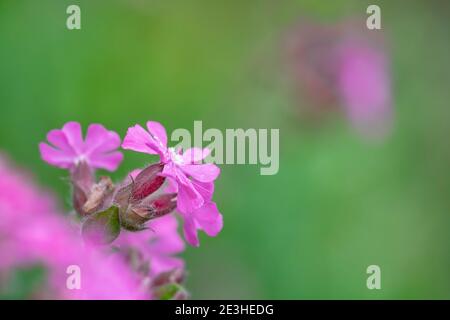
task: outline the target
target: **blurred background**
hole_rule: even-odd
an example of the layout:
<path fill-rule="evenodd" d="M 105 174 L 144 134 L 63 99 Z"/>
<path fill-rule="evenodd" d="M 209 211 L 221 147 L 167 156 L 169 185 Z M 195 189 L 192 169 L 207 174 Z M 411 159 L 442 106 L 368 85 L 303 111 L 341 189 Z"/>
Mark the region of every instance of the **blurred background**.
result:
<path fill-rule="evenodd" d="M 450 3 L 446 1 L 259 1 L 113 0 L 104 1 L 72 0 L 0 0 L 0 150 L 33 174 L 38 183 L 58 195 L 62 207 L 69 209 L 70 196 L 64 171 L 52 167 L 41 161 L 37 146 L 49 130 L 72 120 L 81 122 L 84 128 L 90 123 L 98 122 L 124 136 L 128 127 L 151 119 L 162 122 L 170 132 L 177 128 L 193 129 L 193 120 L 203 120 L 203 128 L 280 128 L 280 171 L 274 176 L 261 176 L 256 165 L 221 165 L 222 173 L 216 184 L 215 199 L 224 217 L 224 229 L 218 237 L 207 239 L 202 233 L 200 248 L 189 248 L 183 254 L 189 271 L 187 286 L 193 298 L 320 299 L 450 299 L 450 215 L 450 192 L 449 101 Z M 132 169 L 149 162 L 148 156 L 125 151 L 125 161 L 113 177 L 119 179 Z M 66 7 L 77 3 L 81 8 L 82 29 L 70 31 L 66 27 Z M 367 7 L 374 2 L 381 7 L 382 30 L 366 30 Z M 345 77 L 347 47 L 356 55 L 349 62 L 362 60 L 367 66 L 356 79 Z M 381 290 L 368 290 L 366 268 L 373 263 L 381 267 Z M 372 103 L 371 87 L 386 98 Z"/>

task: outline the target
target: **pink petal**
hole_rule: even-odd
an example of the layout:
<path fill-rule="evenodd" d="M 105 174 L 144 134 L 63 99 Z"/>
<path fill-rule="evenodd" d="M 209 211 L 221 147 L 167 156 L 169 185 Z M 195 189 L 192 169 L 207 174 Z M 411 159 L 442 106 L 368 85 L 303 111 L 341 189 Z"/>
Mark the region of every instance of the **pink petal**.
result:
<path fill-rule="evenodd" d="M 177 211 L 184 213 L 191 213 L 203 205 L 204 201 L 202 196 L 198 193 L 192 185 L 188 186 L 182 184 L 178 184 L 177 207 Z"/>
<path fill-rule="evenodd" d="M 153 148 L 149 147 L 149 144 L 154 144 L 154 141 L 150 134 L 139 125 L 134 126 L 129 128 L 122 144 L 122 148 L 125 149 L 151 154 L 158 154 L 158 151 Z"/>
<path fill-rule="evenodd" d="M 190 218 L 185 218 L 184 221 L 183 229 L 184 233 L 184 236 L 187 242 L 191 245 L 197 247 L 199 246 L 199 241 L 197 233 L 197 229 L 195 225 L 195 222 Z"/>
<path fill-rule="evenodd" d="M 89 164 L 93 167 L 98 168 L 102 168 L 109 171 L 115 171 L 123 160 L 123 154 L 118 151 L 110 153 L 106 154 L 96 154 L 90 157 L 89 160 Z"/>
<path fill-rule="evenodd" d="M 183 155 L 183 158 L 184 162 L 193 164 L 199 162 L 205 158 L 210 154 L 210 150 L 207 148 L 202 149 L 195 147 L 186 150 Z"/>
<path fill-rule="evenodd" d="M 70 146 L 65 134 L 62 130 L 56 129 L 49 131 L 47 135 L 47 139 L 51 144 L 59 149 L 68 155 L 72 156 L 76 156 L 75 155 L 74 149 Z"/>
<path fill-rule="evenodd" d="M 65 124 L 62 129 L 67 139 L 68 143 L 78 155 L 79 154 L 83 151 L 84 144 L 83 143 L 81 128 L 80 124 L 77 122 L 73 122 L 73 121 Z"/>
<path fill-rule="evenodd" d="M 194 218 L 196 221 L 198 226 L 208 235 L 213 237 L 217 235 L 221 230 L 223 226 L 223 220 L 222 216 L 218 210 L 216 204 L 213 202 L 209 202 L 204 205 L 200 208 L 194 213 Z"/>
<path fill-rule="evenodd" d="M 164 190 L 165 193 L 177 193 L 178 191 L 178 187 L 175 180 L 172 178 L 167 178 L 168 183 L 165 189 Z"/>
<path fill-rule="evenodd" d="M 148 121 L 147 124 L 147 128 L 149 131 L 153 136 L 155 138 L 161 143 L 161 147 L 164 149 L 168 148 L 167 147 L 167 136 L 166 131 L 163 125 L 158 122 L 152 121 Z"/>
<path fill-rule="evenodd" d="M 204 201 L 201 195 L 195 188 L 191 180 L 187 178 L 181 170 L 175 168 L 176 177 L 175 179 L 178 185 L 177 206 L 178 211 L 185 213 L 190 213 L 194 211 L 198 208 L 203 205 Z"/>
<path fill-rule="evenodd" d="M 214 183 L 212 182 L 202 182 L 195 180 L 191 181 L 194 187 L 200 194 L 203 198 L 204 202 L 208 202 L 212 200 L 212 198 L 214 191 Z"/>
<path fill-rule="evenodd" d="M 185 165 L 181 166 L 181 169 L 187 174 L 192 177 L 192 178 L 202 182 L 209 182 L 213 181 L 217 178 L 220 173 L 220 170 L 216 165 L 212 164 L 203 164 L 201 165 Z"/>
<path fill-rule="evenodd" d="M 51 147 L 48 144 L 44 143 L 40 143 L 39 146 L 41 157 L 43 160 L 50 164 L 60 168 L 66 169 L 70 168 L 73 164 L 74 162 L 74 158 L 63 151 L 58 150 Z"/>
<path fill-rule="evenodd" d="M 166 177 L 171 178 L 176 181 L 177 177 L 177 172 L 178 170 L 172 162 L 170 162 L 165 165 L 161 174 L 162 176 Z"/>
<path fill-rule="evenodd" d="M 119 135 L 113 131 L 109 131 L 103 126 L 99 124 L 91 124 L 88 129 L 85 141 L 85 153 L 88 154 L 95 152 L 99 152 L 99 153 L 111 151 L 117 149 L 120 145 L 121 141 Z"/>

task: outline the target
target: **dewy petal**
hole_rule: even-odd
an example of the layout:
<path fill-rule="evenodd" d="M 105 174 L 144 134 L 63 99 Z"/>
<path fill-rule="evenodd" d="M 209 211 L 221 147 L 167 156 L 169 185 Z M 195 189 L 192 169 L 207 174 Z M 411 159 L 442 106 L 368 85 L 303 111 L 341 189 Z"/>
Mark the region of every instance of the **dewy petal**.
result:
<path fill-rule="evenodd" d="M 212 164 L 202 164 L 200 165 L 185 165 L 181 166 L 182 171 L 189 175 L 190 176 L 194 179 L 203 182 L 209 182 L 213 181 L 217 178 L 220 173 L 220 170 L 216 165 Z"/>
<path fill-rule="evenodd" d="M 70 168 L 73 164 L 74 160 L 74 158 L 63 151 L 58 150 L 49 146 L 48 144 L 44 143 L 40 143 L 39 146 L 40 153 L 43 160 L 50 164 L 60 168 L 66 169 Z"/>
<path fill-rule="evenodd" d="M 209 202 L 204 205 L 200 208 L 196 210 L 194 214 L 194 218 L 199 228 L 203 230 L 207 235 L 213 237 L 217 235 L 221 230 L 223 226 L 223 220 L 222 216 L 218 210 L 216 204 L 213 202 Z"/>
<path fill-rule="evenodd" d="M 186 150 L 183 155 L 183 160 L 185 163 L 192 164 L 197 163 L 199 162 L 205 158 L 210 154 L 210 150 L 207 148 L 202 149 L 197 147 L 195 147 Z"/>
<path fill-rule="evenodd" d="M 69 144 L 73 149 L 78 154 L 82 152 L 84 146 L 82 136 L 81 127 L 79 123 L 77 122 L 72 121 L 65 124 L 62 129 L 66 137 Z"/>
<path fill-rule="evenodd" d="M 115 152 L 107 153 L 100 154 L 102 153 L 95 154 L 90 157 L 88 161 L 91 166 L 97 168 L 102 168 L 109 171 L 115 171 L 123 160 L 123 155 L 121 152 L 117 151 Z"/>
<path fill-rule="evenodd" d="M 129 128 L 122 144 L 122 148 L 125 149 L 151 154 L 158 154 L 159 149 L 158 151 L 153 148 L 149 147 L 149 145 L 153 145 L 155 143 L 154 140 L 148 132 L 139 125 L 134 126 Z"/>
<path fill-rule="evenodd" d="M 120 146 L 121 142 L 119 135 L 113 131 L 108 131 L 103 125 L 99 124 L 91 124 L 88 128 L 86 137 L 85 142 L 85 148 L 84 153 L 89 154 L 96 152 L 107 152 L 112 151 L 116 149 Z"/>
<path fill-rule="evenodd" d="M 163 125 L 158 122 L 152 121 L 148 121 L 147 124 L 147 128 L 150 133 L 161 143 L 161 147 L 165 150 L 167 147 L 167 136 L 166 131 Z"/>

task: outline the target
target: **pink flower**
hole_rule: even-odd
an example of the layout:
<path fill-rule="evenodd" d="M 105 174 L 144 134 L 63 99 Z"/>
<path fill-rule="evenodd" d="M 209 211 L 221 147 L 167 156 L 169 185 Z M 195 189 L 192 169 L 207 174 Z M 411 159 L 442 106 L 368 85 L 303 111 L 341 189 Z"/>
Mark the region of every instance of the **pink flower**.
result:
<path fill-rule="evenodd" d="M 148 131 L 144 130 L 140 125 L 136 125 L 128 129 L 127 134 L 123 141 L 122 148 L 150 154 L 159 154 L 162 163 L 165 165 L 161 175 L 173 179 L 178 188 L 177 207 L 178 211 L 188 214 L 193 212 L 202 206 L 212 194 L 213 186 L 213 181 L 217 178 L 220 173 L 220 169 L 215 164 L 198 164 L 209 155 L 209 149 L 204 149 L 194 148 L 188 149 L 183 153 L 167 147 L 167 137 L 165 129 L 160 123 L 150 121 L 146 123 Z"/>
<path fill-rule="evenodd" d="M 34 298 L 53 299 L 138 299 L 148 297 L 145 293 L 140 290 L 140 283 L 133 272 L 118 255 L 109 255 L 83 242 L 80 237 L 78 227 L 69 223 L 64 216 L 58 212 L 53 198 L 47 193 L 40 190 L 26 174 L 12 167 L 0 156 L 0 224 L 0 274 L 7 275 L 17 266 L 42 265 L 46 268 L 46 281 L 38 292 L 34 292 Z M 73 265 L 79 266 L 81 272 L 80 283 L 82 287 L 78 290 L 69 290 L 65 284 L 68 278 L 67 269 Z"/>
<path fill-rule="evenodd" d="M 122 249 L 137 249 L 143 256 L 144 260 L 150 262 L 150 276 L 156 276 L 162 272 L 170 271 L 174 269 L 183 268 L 184 264 L 183 259 L 171 256 L 184 251 L 184 244 L 177 231 L 178 224 L 176 218 L 172 215 L 167 215 L 151 221 L 148 225 L 149 229 L 137 232 L 130 232 L 123 230 L 118 238 L 113 244 Z"/>
<path fill-rule="evenodd" d="M 365 138 L 383 138 L 390 132 L 393 121 L 393 108 L 391 86 L 390 58 L 386 46 L 385 34 L 381 33 L 374 33 L 367 29 L 360 28 L 361 22 L 352 20 L 337 24 L 325 25 L 312 22 L 301 23 L 291 31 L 287 39 L 287 53 L 289 70 L 292 74 L 294 87 L 304 97 L 308 98 L 310 103 L 302 103 L 302 108 L 310 106 L 314 115 L 319 115 L 326 111 L 333 111 L 336 106 L 340 106 L 353 127 Z"/>
<path fill-rule="evenodd" d="M 51 130 L 47 135 L 47 139 L 51 145 L 43 142 L 39 144 L 40 153 L 43 160 L 52 165 L 60 168 L 69 169 L 73 169 L 75 165 L 82 161 L 86 161 L 91 168 L 102 168 L 111 171 L 115 171 L 123 159 L 123 155 L 120 151 L 115 151 L 120 145 L 121 141 L 119 135 L 113 131 L 109 131 L 99 124 L 91 124 L 88 128 L 86 139 L 83 141 L 80 123 L 75 122 L 67 122 L 61 130 L 57 129 Z"/>
<path fill-rule="evenodd" d="M 165 129 L 160 123 L 150 121 L 146 123 L 148 131 L 144 130 L 141 126 L 137 125 L 128 129 L 127 134 L 122 145 L 123 148 L 150 154 L 158 154 L 164 164 L 162 175 L 168 178 L 169 182 L 169 187 L 164 191 L 177 193 L 177 209 L 184 221 L 184 235 L 189 244 L 195 246 L 199 245 L 197 230 L 203 230 L 210 236 L 216 236 L 222 228 L 223 224 L 222 216 L 217 209 L 216 205 L 212 202 L 212 198 L 214 190 L 214 181 L 220 173 L 220 169 L 215 164 L 199 164 L 209 153 L 209 149 L 191 148 L 182 153 L 171 148 L 167 148 L 167 137 Z"/>

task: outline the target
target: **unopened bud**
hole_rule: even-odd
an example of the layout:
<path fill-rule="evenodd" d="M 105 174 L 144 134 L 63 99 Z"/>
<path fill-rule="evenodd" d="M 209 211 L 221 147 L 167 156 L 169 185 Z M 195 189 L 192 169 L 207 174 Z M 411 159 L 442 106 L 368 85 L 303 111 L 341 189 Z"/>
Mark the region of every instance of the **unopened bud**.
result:
<path fill-rule="evenodd" d="M 132 183 L 128 183 L 130 184 L 119 186 L 117 189 L 117 191 L 114 196 L 114 200 L 113 200 L 118 206 L 122 208 L 126 208 L 128 205 L 131 197 Z"/>
<path fill-rule="evenodd" d="M 176 208 L 177 204 L 175 199 L 177 195 L 174 193 L 169 194 L 164 194 L 151 201 L 147 204 L 143 204 L 133 207 L 132 207 L 135 212 L 141 216 L 145 217 L 149 220 L 161 217 L 172 212 Z"/>
<path fill-rule="evenodd" d="M 129 206 L 125 212 L 121 211 L 121 226 L 125 229 L 129 231 L 140 231 L 145 229 L 145 224 L 149 219 L 145 218 L 147 217 L 142 216 L 136 212 L 130 207 Z"/>
<path fill-rule="evenodd" d="M 131 196 L 131 203 L 136 203 L 150 195 L 160 188 L 165 181 L 165 177 L 158 175 L 162 172 L 164 165 L 160 163 L 156 163 L 149 166 L 142 170 L 136 177 L 132 185 Z"/>
<path fill-rule="evenodd" d="M 121 216 L 122 225 L 124 228 L 132 231 L 141 230 L 145 228 L 144 224 L 148 221 L 152 219 L 158 218 L 170 213 L 176 208 L 176 196 L 175 192 L 170 194 L 164 194 L 150 201 L 146 202 L 141 202 L 140 204 L 132 205 L 128 207 L 125 214 Z"/>

